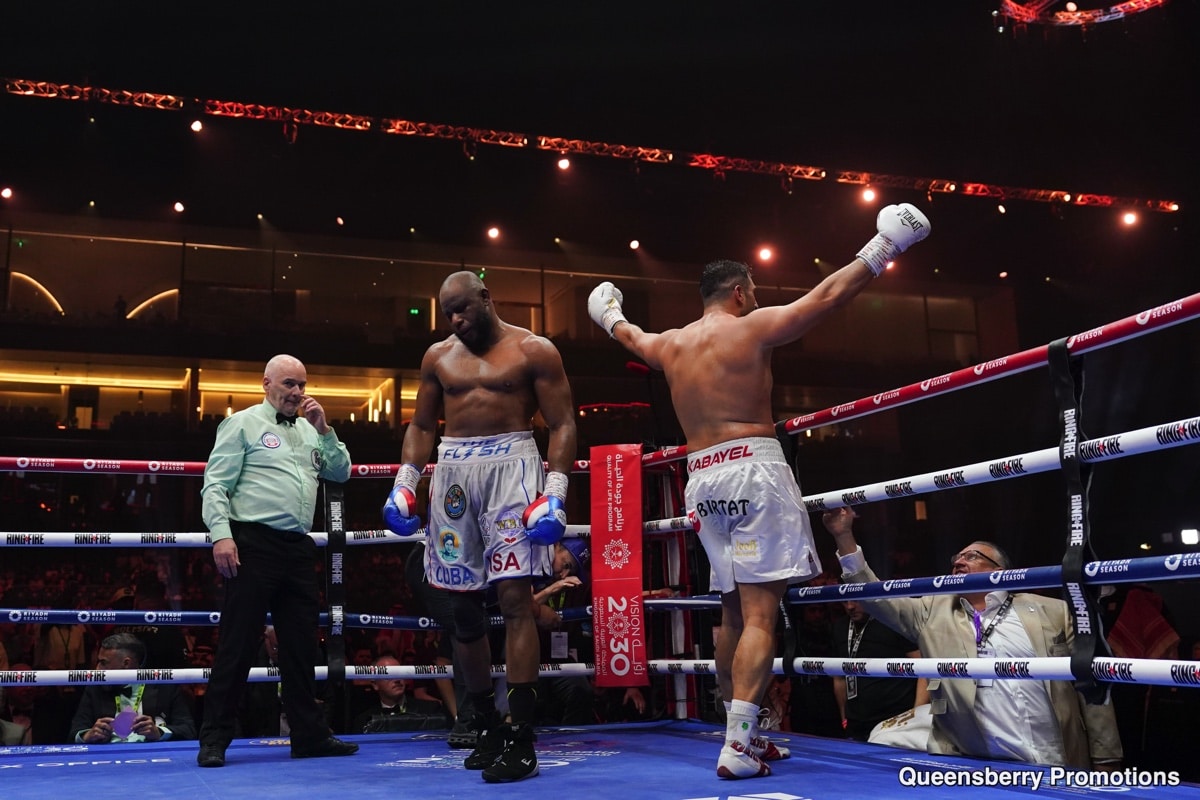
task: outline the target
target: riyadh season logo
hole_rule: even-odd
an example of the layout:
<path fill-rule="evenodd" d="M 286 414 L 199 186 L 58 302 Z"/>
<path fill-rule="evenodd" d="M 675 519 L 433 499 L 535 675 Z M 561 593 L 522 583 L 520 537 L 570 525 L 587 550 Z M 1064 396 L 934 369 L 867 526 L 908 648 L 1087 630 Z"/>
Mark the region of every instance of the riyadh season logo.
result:
<path fill-rule="evenodd" d="M 1024 580 L 1027 576 L 1027 569 L 1017 569 L 1015 570 L 1008 570 L 994 571 L 989 574 L 989 579 L 992 584 L 999 584 L 1006 581 L 1017 581 Z"/>
<path fill-rule="evenodd" d="M 1200 555 L 1192 553 L 1187 554 L 1175 554 L 1166 557 L 1164 561 L 1165 568 L 1170 571 L 1174 571 L 1181 567 L 1190 568 L 1194 568 L 1200 565 Z"/>
<path fill-rule="evenodd" d="M 873 395 L 873 401 L 875 405 L 879 405 L 884 402 L 898 398 L 900 395 L 900 390 L 894 390 L 879 394 Z"/>
<path fill-rule="evenodd" d="M 1140 313 L 1135 316 L 1136 323 L 1140 326 L 1144 326 L 1153 319 L 1171 314 L 1183 310 L 1183 302 L 1177 301 L 1146 310 Z"/>

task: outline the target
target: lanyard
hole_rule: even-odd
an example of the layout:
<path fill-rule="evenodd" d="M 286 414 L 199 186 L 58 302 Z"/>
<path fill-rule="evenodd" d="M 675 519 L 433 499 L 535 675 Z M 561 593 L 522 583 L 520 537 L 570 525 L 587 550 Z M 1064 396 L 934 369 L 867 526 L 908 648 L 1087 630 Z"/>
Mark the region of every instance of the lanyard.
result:
<path fill-rule="evenodd" d="M 144 693 L 145 685 L 140 684 L 133 686 L 133 691 L 131 695 L 119 695 L 115 700 L 117 712 L 118 714 L 126 708 L 131 708 L 137 712 L 141 712 L 141 701 Z M 131 701 L 131 704 L 127 706 L 122 705 L 121 700 L 127 696 Z"/>
<path fill-rule="evenodd" d="M 847 645 L 848 656 L 851 658 L 855 657 L 860 643 L 866 628 L 870 621 L 869 616 L 857 631 L 853 621 L 848 620 Z"/>
<path fill-rule="evenodd" d="M 976 638 L 977 648 L 981 648 L 986 644 L 995 628 L 1008 611 L 1012 604 L 1013 598 L 1010 593 L 991 621 L 986 630 L 982 630 L 982 622 L 980 614 L 974 611 L 973 621 L 976 634 Z"/>

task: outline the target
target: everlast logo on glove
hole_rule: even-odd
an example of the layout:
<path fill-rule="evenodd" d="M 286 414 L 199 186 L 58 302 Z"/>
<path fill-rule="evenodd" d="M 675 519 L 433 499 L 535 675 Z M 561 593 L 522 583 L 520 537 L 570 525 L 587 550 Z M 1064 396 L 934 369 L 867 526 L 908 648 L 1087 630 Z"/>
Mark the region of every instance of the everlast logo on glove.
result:
<path fill-rule="evenodd" d="M 919 232 L 925 228 L 925 224 L 912 212 L 911 207 L 902 205 L 898 207 L 898 212 L 897 216 L 910 228 L 915 232 Z"/>

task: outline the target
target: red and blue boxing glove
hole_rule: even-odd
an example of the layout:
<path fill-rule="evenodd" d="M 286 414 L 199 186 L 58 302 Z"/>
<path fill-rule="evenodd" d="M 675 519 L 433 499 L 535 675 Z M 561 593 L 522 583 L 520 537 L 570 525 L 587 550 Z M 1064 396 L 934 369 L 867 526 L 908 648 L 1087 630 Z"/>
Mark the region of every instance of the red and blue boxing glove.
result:
<path fill-rule="evenodd" d="M 549 472 L 546 477 L 546 486 L 543 495 L 527 506 L 522 515 L 522 523 L 530 540 L 537 544 L 546 545 L 554 544 L 563 538 L 566 528 L 565 501 L 568 483 L 568 475 L 558 472 Z"/>
<path fill-rule="evenodd" d="M 411 536 L 421 531 L 421 521 L 417 509 L 416 490 L 420 477 L 420 472 L 413 464 L 403 464 L 398 472 L 394 485 L 382 510 L 383 517 L 386 527 L 391 531 L 402 536 Z"/>

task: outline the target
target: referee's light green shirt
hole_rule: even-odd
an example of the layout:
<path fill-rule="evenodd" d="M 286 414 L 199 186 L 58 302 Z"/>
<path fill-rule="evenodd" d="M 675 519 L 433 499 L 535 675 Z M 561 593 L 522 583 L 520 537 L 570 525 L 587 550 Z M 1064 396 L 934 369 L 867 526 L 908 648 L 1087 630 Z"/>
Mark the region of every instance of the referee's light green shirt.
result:
<path fill-rule="evenodd" d="M 206 466 L 202 491 L 202 517 L 214 541 L 231 537 L 230 520 L 259 523 L 278 530 L 308 533 L 313 523 L 319 478 L 343 483 L 350 477 L 351 461 L 347 448 L 338 439 L 332 428 L 323 436 L 301 415 L 293 427 L 277 422 L 275 408 L 265 400 L 260 405 L 236 412 L 222 421 L 217 429 L 214 446 Z"/>

